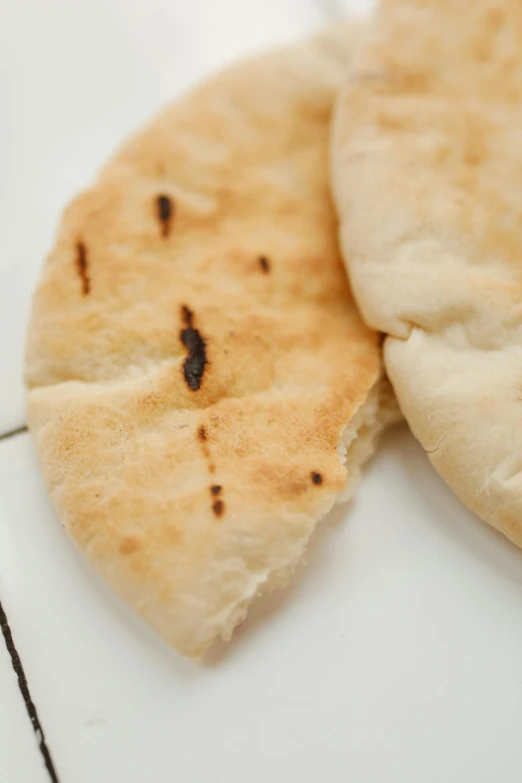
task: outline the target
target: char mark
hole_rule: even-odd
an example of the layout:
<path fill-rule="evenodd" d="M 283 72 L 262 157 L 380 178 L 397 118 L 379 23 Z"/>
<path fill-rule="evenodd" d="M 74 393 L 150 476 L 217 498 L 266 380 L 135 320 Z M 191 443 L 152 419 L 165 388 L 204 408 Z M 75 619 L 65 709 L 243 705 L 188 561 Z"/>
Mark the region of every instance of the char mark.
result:
<path fill-rule="evenodd" d="M 206 366 L 208 362 L 206 352 L 206 344 L 204 339 L 200 333 L 194 326 L 194 313 L 184 304 L 181 309 L 182 320 L 185 326 L 181 331 L 180 338 L 188 353 L 183 365 L 183 371 L 185 380 L 188 386 L 192 391 L 196 391 L 200 389 Z"/>
<path fill-rule="evenodd" d="M 260 266 L 260 267 L 264 274 L 269 274 L 270 270 L 270 262 L 267 257 L 263 256 L 258 257 L 258 262 Z"/>
<path fill-rule="evenodd" d="M 223 514 L 225 509 L 225 505 L 223 501 L 219 499 L 217 499 L 213 504 L 212 509 L 216 517 L 221 517 Z"/>
<path fill-rule="evenodd" d="M 83 241 L 78 241 L 76 247 L 77 254 L 76 255 L 76 268 L 82 284 L 82 294 L 85 296 L 89 294 L 91 289 L 91 283 L 89 275 L 88 267 L 87 248 Z"/>
<path fill-rule="evenodd" d="M 156 201 L 156 206 L 157 216 L 161 226 L 161 234 L 164 238 L 168 237 L 171 229 L 174 210 L 172 201 L 169 196 L 162 194 L 157 196 Z"/>

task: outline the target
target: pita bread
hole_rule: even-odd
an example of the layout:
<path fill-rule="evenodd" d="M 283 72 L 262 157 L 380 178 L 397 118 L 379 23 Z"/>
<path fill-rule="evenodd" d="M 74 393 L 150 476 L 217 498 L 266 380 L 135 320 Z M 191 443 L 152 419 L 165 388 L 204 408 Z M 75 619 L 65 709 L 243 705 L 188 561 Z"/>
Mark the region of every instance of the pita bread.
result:
<path fill-rule="evenodd" d="M 370 39 L 361 48 L 337 111 L 334 130 L 333 175 L 337 205 L 342 221 L 342 243 L 355 295 L 368 324 L 391 335 L 385 340 L 385 363 L 402 411 L 436 468 L 469 507 L 521 547 L 522 539 L 522 148 L 519 137 L 522 118 L 522 3 L 516 0 L 384 0 Z"/>
<path fill-rule="evenodd" d="M 336 225 L 328 190 L 328 127 L 333 97 L 350 59 L 351 26 L 338 29 L 306 44 L 233 67 L 164 112 L 126 146 L 103 171 L 96 185 L 67 208 L 34 301 L 27 351 L 28 417 L 52 500 L 71 537 L 109 585 L 180 652 L 196 657 L 218 637 L 228 639 L 256 594 L 286 584 L 314 528 L 338 499 L 349 494 L 376 436 L 390 415 L 390 402 L 382 392 L 379 336 L 364 326 L 352 300 L 336 244 Z"/>

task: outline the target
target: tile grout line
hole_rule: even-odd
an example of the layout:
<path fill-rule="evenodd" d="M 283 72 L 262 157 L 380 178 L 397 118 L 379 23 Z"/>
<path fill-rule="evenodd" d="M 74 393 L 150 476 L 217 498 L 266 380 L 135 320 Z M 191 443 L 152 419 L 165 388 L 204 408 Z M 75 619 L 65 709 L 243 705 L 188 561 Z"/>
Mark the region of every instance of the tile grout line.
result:
<path fill-rule="evenodd" d="M 0 441 L 9 439 L 18 435 L 24 433 L 28 431 L 27 425 L 22 426 L 4 433 L 0 434 Z"/>
<path fill-rule="evenodd" d="M 39 750 L 42 755 L 46 769 L 52 782 L 53 783 L 60 783 L 45 738 L 44 732 L 37 713 L 36 707 L 32 699 L 23 667 L 17 650 L 15 646 L 10 627 L 4 610 L 0 600 L 0 626 L 8 652 L 10 656 L 13 669 L 17 677 L 19 688 L 30 720 L 38 741 Z"/>

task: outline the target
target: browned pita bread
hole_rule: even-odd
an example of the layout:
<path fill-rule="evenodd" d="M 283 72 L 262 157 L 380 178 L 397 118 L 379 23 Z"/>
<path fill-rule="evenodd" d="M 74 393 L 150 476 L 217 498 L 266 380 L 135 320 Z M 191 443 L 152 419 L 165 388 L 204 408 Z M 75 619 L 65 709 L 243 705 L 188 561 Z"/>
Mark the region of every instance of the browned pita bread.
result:
<path fill-rule="evenodd" d="M 384 0 L 371 38 L 360 53 L 339 106 L 334 138 L 334 176 L 337 201 L 342 221 L 343 243 L 356 297 L 369 324 L 390 334 L 385 345 L 386 365 L 406 418 L 435 465 L 459 496 L 480 516 L 522 546 L 522 142 L 522 3 L 518 0 Z"/>
<path fill-rule="evenodd" d="M 28 416 L 51 497 L 69 533 L 106 582 L 183 654 L 198 655 L 217 637 L 228 639 L 254 597 L 267 588 L 286 584 L 315 526 L 356 478 L 390 412 L 388 402 L 381 398 L 381 361 L 378 335 L 363 326 L 351 297 L 336 244 L 336 226 L 328 191 L 327 138 L 332 99 L 350 59 L 351 27 L 340 26 L 322 38 L 232 68 L 168 109 L 123 149 L 102 173 L 95 187 L 78 197 L 66 211 L 34 302 L 27 352 Z"/>

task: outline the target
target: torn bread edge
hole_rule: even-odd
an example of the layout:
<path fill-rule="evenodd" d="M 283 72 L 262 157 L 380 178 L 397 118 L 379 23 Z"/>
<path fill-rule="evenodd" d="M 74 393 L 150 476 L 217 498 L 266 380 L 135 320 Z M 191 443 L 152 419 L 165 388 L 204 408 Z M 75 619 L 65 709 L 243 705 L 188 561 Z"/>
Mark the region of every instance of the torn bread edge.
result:
<path fill-rule="evenodd" d="M 177 649 L 185 655 L 199 659 L 218 641 L 229 642 L 236 627 L 244 621 L 251 605 L 256 599 L 287 586 L 299 564 L 304 564 L 303 555 L 318 524 L 323 521 L 336 505 L 347 501 L 351 498 L 359 483 L 363 468 L 375 452 L 378 438 L 387 428 L 403 420 L 391 386 L 383 371 L 380 377 L 343 431 L 337 451 L 341 462 L 347 471 L 345 488 L 336 497 L 329 508 L 317 519 L 309 534 L 296 549 L 293 558 L 283 566 L 256 574 L 252 583 L 252 589 L 245 595 L 224 608 L 214 619 L 214 637 L 198 650 Z"/>

